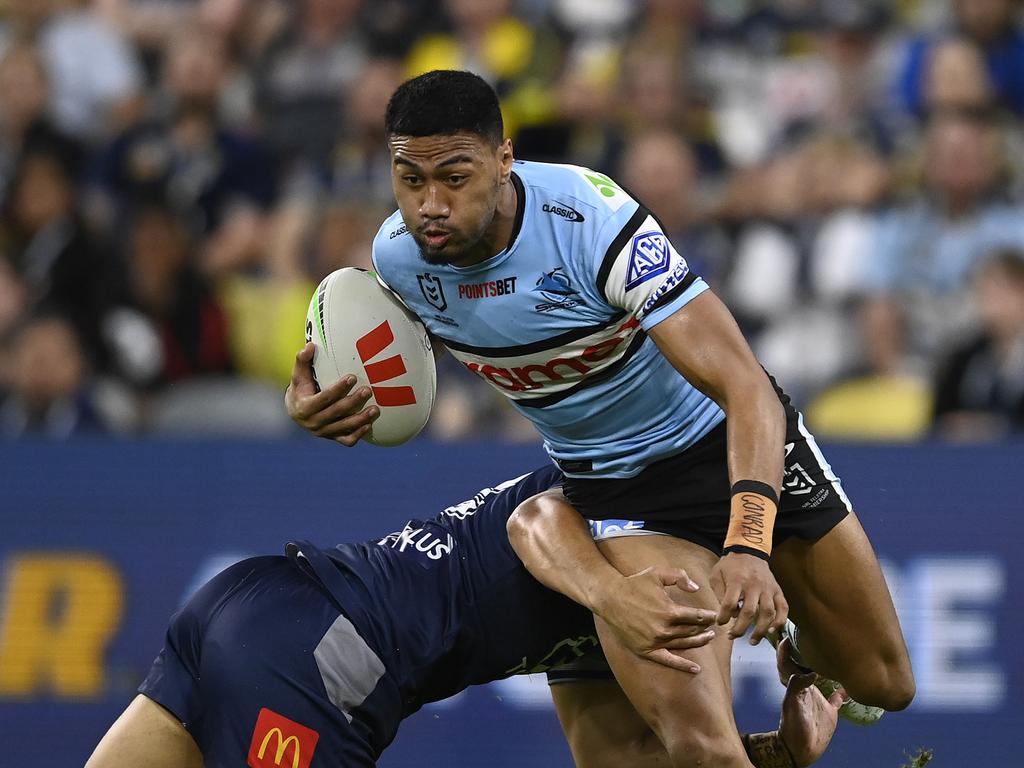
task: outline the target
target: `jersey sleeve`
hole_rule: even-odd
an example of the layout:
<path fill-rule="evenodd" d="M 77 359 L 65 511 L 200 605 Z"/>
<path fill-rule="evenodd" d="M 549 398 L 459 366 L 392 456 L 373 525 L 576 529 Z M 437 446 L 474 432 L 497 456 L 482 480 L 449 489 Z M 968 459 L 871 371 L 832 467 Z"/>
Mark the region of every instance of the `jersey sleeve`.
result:
<path fill-rule="evenodd" d="M 649 330 L 709 288 L 705 281 L 691 272 L 684 258 L 676 250 L 656 218 L 641 204 L 626 223 L 619 229 L 608 232 L 610 220 L 597 236 L 597 248 L 602 254 L 596 280 L 597 289 L 608 304 L 622 309 L 633 315 L 645 330 Z"/>

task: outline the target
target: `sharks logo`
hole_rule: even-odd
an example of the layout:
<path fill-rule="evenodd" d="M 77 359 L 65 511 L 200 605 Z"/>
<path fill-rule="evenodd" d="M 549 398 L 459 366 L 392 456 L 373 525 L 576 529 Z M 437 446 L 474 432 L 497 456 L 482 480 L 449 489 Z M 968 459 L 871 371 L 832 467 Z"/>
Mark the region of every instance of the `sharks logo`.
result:
<path fill-rule="evenodd" d="M 539 293 L 548 301 L 536 305 L 535 309 L 539 312 L 548 312 L 557 309 L 570 309 L 585 303 L 579 296 L 578 292 L 572 286 L 570 278 L 566 275 L 563 267 L 558 267 L 548 272 L 544 272 L 537 281 L 532 291 Z"/>

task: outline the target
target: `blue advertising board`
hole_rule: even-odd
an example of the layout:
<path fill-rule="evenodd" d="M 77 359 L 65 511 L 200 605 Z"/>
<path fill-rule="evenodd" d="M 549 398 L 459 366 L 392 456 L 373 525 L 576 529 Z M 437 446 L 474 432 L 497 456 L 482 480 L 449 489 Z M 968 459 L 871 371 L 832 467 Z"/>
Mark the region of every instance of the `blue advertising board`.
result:
<path fill-rule="evenodd" d="M 249 554 L 281 552 L 284 541 L 301 537 L 324 543 L 380 537 L 412 517 L 422 517 L 546 461 L 539 447 L 417 442 L 403 448 L 346 450 L 313 440 L 274 442 L 131 442 L 82 440 L 63 444 L 25 442 L 0 447 L 0 765 L 54 768 L 82 765 L 103 732 L 126 705 L 161 644 L 168 616 L 188 593 L 223 566 Z M 843 725 L 821 766 L 895 768 L 918 746 L 935 749 L 937 766 L 1019 765 L 1017 738 L 1024 701 L 1024 667 L 1016 643 L 1024 628 L 1019 596 L 1024 590 L 1020 524 L 1024 509 L 1014 479 L 1024 465 L 1024 445 L 980 447 L 831 447 L 826 453 L 839 473 L 883 562 L 911 650 L 918 683 L 918 697 L 907 712 L 887 716 L 871 730 Z M 544 679 L 535 675 L 479 687 L 425 709 L 407 722 L 380 764 L 385 768 L 436 766 L 568 766 L 572 763 L 552 710 Z M 770 649 L 738 643 L 734 653 L 735 699 L 740 725 L 756 731 L 774 727 L 780 694 Z"/>

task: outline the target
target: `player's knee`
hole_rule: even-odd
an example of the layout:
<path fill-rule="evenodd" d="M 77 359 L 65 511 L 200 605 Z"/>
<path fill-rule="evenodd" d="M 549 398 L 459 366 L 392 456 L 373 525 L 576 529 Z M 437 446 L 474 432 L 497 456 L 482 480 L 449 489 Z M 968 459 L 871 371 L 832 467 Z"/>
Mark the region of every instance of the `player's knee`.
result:
<path fill-rule="evenodd" d="M 916 683 L 909 662 L 891 671 L 882 692 L 883 702 L 878 705 L 889 711 L 898 711 L 906 709 L 912 702 L 916 693 Z"/>
<path fill-rule="evenodd" d="M 673 768 L 731 768 L 750 765 L 739 739 L 734 733 L 732 738 L 716 734 L 700 734 L 691 729 L 683 729 L 680 733 L 668 736 L 666 746 Z"/>
<path fill-rule="evenodd" d="M 905 709 L 911 704 L 916 693 L 916 685 L 909 659 L 904 654 L 899 658 L 874 664 L 869 672 L 855 680 L 846 683 L 847 692 L 857 701 L 868 705 L 880 707 L 888 711 L 897 711 Z"/>

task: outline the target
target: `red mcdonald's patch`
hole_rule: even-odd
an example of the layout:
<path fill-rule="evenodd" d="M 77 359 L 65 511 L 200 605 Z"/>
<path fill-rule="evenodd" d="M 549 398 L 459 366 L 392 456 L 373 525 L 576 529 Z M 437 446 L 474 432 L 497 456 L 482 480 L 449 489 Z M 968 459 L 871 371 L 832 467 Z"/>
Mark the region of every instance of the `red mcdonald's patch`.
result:
<path fill-rule="evenodd" d="M 248 754 L 247 765 L 251 768 L 309 768 L 319 736 L 317 732 L 266 708 L 262 708 L 259 713 Z"/>

